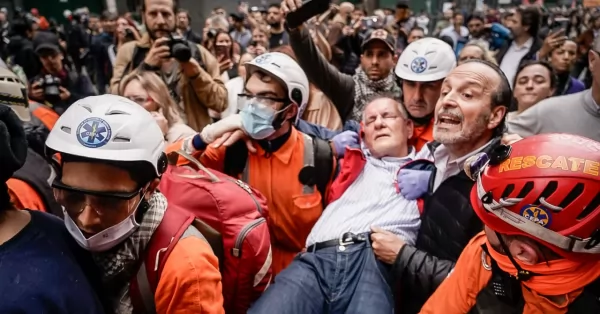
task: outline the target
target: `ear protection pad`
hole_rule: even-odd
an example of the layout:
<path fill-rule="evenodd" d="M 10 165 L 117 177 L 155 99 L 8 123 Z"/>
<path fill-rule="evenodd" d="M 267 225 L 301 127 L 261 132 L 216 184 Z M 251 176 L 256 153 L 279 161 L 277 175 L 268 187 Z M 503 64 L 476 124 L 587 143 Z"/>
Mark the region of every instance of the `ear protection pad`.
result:
<path fill-rule="evenodd" d="M 159 175 L 161 175 L 167 170 L 168 164 L 168 159 L 166 154 L 164 153 L 162 153 L 157 162 L 157 167 Z"/>
<path fill-rule="evenodd" d="M 302 95 L 301 91 L 297 88 L 294 88 L 291 92 L 291 100 L 297 104 L 299 107 L 302 103 Z"/>

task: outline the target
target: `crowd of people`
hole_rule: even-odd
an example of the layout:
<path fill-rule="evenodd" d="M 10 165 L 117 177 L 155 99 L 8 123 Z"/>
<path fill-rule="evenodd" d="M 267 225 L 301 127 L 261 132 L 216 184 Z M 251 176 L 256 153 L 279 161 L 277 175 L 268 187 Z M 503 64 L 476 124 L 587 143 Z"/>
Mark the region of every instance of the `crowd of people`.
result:
<path fill-rule="evenodd" d="M 583 314 L 600 313 L 600 12 L 591 7 L 551 8 L 535 5 L 466 11 L 455 5 L 435 20 L 425 12 L 413 12 L 407 2 L 369 12 L 357 4 L 286 0 L 261 8 L 241 1 L 234 13 L 217 6 L 199 31 L 191 27 L 189 10 L 179 8 L 175 0 L 143 0 L 139 13 L 97 15 L 84 8 L 64 13 L 71 23 L 60 25 L 34 9 L 7 19 L 7 10 L 0 10 L 0 183 L 0 313 L 288 313 L 292 314 L 415 313 L 464 314 L 468 313 Z"/>

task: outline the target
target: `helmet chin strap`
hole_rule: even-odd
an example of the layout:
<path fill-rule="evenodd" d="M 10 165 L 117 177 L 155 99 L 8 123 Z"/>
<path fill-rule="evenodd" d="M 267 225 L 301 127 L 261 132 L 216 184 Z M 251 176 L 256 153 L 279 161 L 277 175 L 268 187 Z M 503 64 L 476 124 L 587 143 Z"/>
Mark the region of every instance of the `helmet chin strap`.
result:
<path fill-rule="evenodd" d="M 538 274 L 522 269 L 520 266 L 515 260 L 511 254 L 507 245 L 502 237 L 500 233 L 496 232 L 496 234 L 502 248 L 509 259 L 517 271 L 517 275 L 510 274 L 508 274 L 516 279 L 516 280 L 521 281 L 526 281 L 528 280 L 533 276 Z"/>

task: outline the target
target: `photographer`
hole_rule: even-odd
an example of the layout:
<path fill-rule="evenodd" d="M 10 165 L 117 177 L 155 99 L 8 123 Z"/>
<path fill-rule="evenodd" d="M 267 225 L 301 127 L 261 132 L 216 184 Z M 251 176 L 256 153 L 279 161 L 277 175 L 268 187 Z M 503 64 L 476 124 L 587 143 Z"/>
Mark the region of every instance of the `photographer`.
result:
<path fill-rule="evenodd" d="M 176 5 L 175 1 L 155 0 L 145 0 L 142 5 L 142 10 L 147 33 L 140 40 L 124 44 L 117 53 L 111 81 L 111 92 L 116 94 L 119 90 L 120 82 L 125 75 L 135 70 L 156 72 L 165 82 L 169 88 L 175 101 L 183 107 L 188 125 L 198 132 L 212 121 L 207 110 L 211 109 L 220 113 L 227 108 L 227 91 L 220 77 L 219 66 L 214 56 L 202 46 L 192 43 L 173 33 L 176 31 L 175 19 Z"/>
<path fill-rule="evenodd" d="M 29 90 L 29 95 L 31 99 L 50 106 L 60 115 L 70 104 L 82 98 L 95 94 L 93 86 L 91 82 L 87 76 L 66 65 L 63 61 L 64 55 L 60 48 L 58 38 L 55 34 L 48 32 L 41 32 L 35 35 L 33 45 L 37 55 L 42 64 L 42 70 L 30 81 Z"/>

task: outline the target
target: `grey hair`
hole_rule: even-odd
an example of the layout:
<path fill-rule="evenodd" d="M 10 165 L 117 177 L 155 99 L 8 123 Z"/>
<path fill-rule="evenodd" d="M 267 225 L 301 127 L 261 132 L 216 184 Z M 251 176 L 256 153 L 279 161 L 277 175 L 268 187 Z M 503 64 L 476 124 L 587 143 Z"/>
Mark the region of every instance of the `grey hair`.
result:
<path fill-rule="evenodd" d="M 484 41 L 479 39 L 475 39 L 470 41 L 463 47 L 473 46 L 478 47 L 483 53 L 483 60 L 487 61 L 493 64 L 497 65 L 497 61 L 495 59 L 492 55 L 490 51 L 487 47 L 489 45 Z"/>
<path fill-rule="evenodd" d="M 226 31 L 230 30 L 229 29 L 229 24 L 226 18 L 226 17 L 220 15 L 217 15 L 210 17 L 210 28 L 214 29 L 218 29 Z"/>
<path fill-rule="evenodd" d="M 391 100 L 395 103 L 396 103 L 398 110 L 403 118 L 405 119 L 409 119 L 409 116 L 407 111 L 404 105 L 403 104 L 401 97 L 398 96 L 393 93 L 389 92 L 382 92 L 384 93 L 379 93 L 372 95 L 368 97 L 367 98 L 365 102 L 366 103 L 365 107 L 374 102 L 381 99 L 386 99 Z M 364 122 L 365 120 L 365 115 L 363 110 L 362 119 Z"/>

